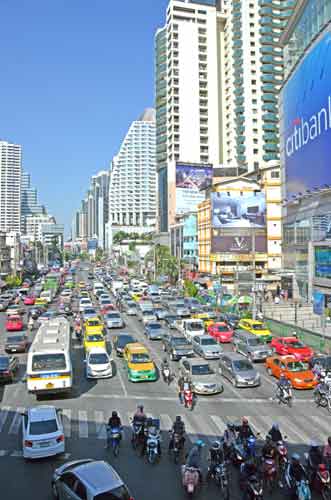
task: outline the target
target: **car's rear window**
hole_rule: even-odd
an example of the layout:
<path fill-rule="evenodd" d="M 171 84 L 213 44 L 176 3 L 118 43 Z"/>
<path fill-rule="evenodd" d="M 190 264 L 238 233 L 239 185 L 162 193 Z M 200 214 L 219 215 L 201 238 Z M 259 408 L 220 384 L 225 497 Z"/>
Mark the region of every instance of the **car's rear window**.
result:
<path fill-rule="evenodd" d="M 30 435 L 37 435 L 48 434 L 53 433 L 58 431 L 58 427 L 57 423 L 55 419 L 50 419 L 52 420 L 47 420 L 36 422 L 30 422 L 30 427 L 29 431 Z"/>
<path fill-rule="evenodd" d="M 20 335 L 22 336 L 11 336 L 7 338 L 7 341 L 8 343 L 13 342 L 19 342 L 24 341 L 24 336 Z"/>
<path fill-rule="evenodd" d="M 94 500 L 130 500 L 130 496 L 125 486 L 121 486 L 117 488 L 116 488 L 111 491 L 99 494 L 94 497 Z"/>
<path fill-rule="evenodd" d="M 6 368 L 9 366 L 9 358 L 7 357 L 0 357 L 0 367 L 1 369 Z"/>

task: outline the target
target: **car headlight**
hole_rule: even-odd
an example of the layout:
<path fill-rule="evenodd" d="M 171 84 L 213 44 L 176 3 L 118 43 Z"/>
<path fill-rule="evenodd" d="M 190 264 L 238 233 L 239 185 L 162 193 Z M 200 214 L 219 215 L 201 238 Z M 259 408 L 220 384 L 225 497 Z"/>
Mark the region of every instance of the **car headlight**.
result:
<path fill-rule="evenodd" d="M 294 380 L 296 383 L 300 383 L 303 381 L 299 378 L 294 378 Z"/>
<path fill-rule="evenodd" d="M 238 382 L 245 382 L 245 379 L 242 377 L 238 375 L 236 375 L 236 378 Z"/>
<path fill-rule="evenodd" d="M 204 388 L 205 388 L 203 384 L 199 383 L 198 383 L 194 384 L 194 385 L 197 390 L 204 390 Z"/>

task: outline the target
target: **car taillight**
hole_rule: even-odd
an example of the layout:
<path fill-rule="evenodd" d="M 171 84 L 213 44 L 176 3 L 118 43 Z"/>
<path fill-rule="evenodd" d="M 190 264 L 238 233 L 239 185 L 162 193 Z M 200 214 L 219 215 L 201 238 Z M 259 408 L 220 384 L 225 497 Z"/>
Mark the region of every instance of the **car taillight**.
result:
<path fill-rule="evenodd" d="M 33 442 L 28 440 L 25 440 L 24 443 L 25 447 L 31 447 L 33 446 Z"/>
<path fill-rule="evenodd" d="M 11 372 L 7 370 L 2 372 L 4 375 L 9 375 L 10 373 Z"/>
<path fill-rule="evenodd" d="M 60 435 L 60 436 L 56 438 L 57 443 L 63 442 L 64 440 L 64 435 Z"/>

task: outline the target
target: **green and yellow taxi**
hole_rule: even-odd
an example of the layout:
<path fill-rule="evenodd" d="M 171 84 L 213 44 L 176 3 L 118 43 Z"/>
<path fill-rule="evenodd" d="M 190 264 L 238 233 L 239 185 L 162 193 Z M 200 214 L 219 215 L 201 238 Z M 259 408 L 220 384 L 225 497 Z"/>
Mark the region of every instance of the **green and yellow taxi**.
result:
<path fill-rule="evenodd" d="M 105 338 L 103 334 L 104 333 L 92 333 L 88 334 L 84 333 L 84 339 L 83 343 L 85 352 L 89 351 L 92 348 L 101 348 L 107 351 Z"/>
<path fill-rule="evenodd" d="M 157 380 L 157 372 L 156 367 L 150 356 L 150 353 L 144 345 L 140 343 L 130 343 L 125 346 L 124 352 L 123 356 L 126 363 L 128 374 L 128 380 L 132 382 L 154 381 Z"/>
<path fill-rule="evenodd" d="M 272 334 L 270 330 L 265 326 L 263 322 L 257 320 L 249 319 L 241 319 L 238 324 L 237 328 L 245 330 L 257 336 L 263 340 L 265 342 L 270 342 L 272 339 Z"/>

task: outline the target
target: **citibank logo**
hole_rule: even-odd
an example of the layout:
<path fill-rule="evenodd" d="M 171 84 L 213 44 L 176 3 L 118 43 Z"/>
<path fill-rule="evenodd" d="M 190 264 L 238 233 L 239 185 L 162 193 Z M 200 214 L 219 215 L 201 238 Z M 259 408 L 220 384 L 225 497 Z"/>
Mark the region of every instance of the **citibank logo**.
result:
<path fill-rule="evenodd" d="M 289 159 L 290 157 L 309 143 L 317 138 L 331 129 L 331 96 L 329 96 L 325 107 L 321 108 L 316 114 L 312 115 L 309 119 L 305 119 L 302 117 L 298 117 L 293 120 L 294 129 L 290 136 L 286 140 L 286 154 Z"/>

